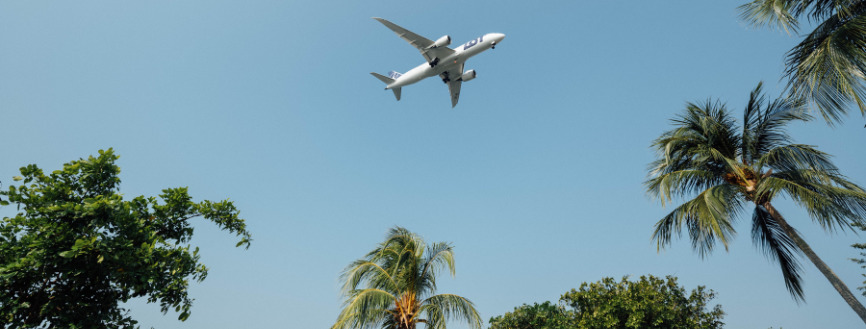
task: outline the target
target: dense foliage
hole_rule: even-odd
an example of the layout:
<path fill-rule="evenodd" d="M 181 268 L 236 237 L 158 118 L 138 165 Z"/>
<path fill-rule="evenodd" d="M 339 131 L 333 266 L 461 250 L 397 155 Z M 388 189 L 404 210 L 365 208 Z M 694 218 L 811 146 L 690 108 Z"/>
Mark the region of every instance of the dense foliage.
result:
<path fill-rule="evenodd" d="M 641 276 L 640 281 L 629 281 L 627 277 L 618 282 L 612 278 L 606 278 L 594 283 L 582 283 L 578 289 L 574 289 L 561 296 L 560 303 L 570 307 L 569 309 L 546 302 L 542 304 L 524 305 L 504 315 L 491 318 L 490 329 L 617 329 L 639 328 L 694 329 L 711 329 L 722 328 L 724 313 L 719 304 L 709 309 L 709 303 L 715 296 L 714 292 L 701 286 L 687 294 L 685 289 L 678 285 L 676 278 L 669 276 L 664 279 L 651 276 Z"/>
<path fill-rule="evenodd" d="M 812 100 L 828 122 L 840 121 L 850 105 L 858 105 L 862 114 L 866 116 L 866 85 L 864 85 L 864 72 L 866 72 L 866 1 L 860 0 L 754 0 L 740 7 L 742 17 L 752 24 L 759 26 L 764 25 L 777 27 L 787 31 L 797 32 L 801 19 L 806 19 L 816 24 L 814 31 L 805 35 L 804 39 L 787 54 L 787 75 L 793 96 Z"/>
<path fill-rule="evenodd" d="M 512 312 L 508 312 L 500 316 L 492 317 L 489 322 L 491 329 L 566 329 L 575 328 L 573 312 L 568 311 L 563 307 L 547 301 L 541 304 L 536 303 L 532 305 L 525 304 L 515 308 Z"/>
<path fill-rule="evenodd" d="M 648 193 L 665 204 L 676 198 L 694 196 L 657 222 L 653 236 L 660 248 L 669 245 L 673 237 L 686 229 L 693 247 L 703 256 L 710 252 L 718 240 L 726 247 L 735 233 L 733 221 L 748 206 L 752 206 L 752 237 L 769 258 L 779 263 L 786 286 L 795 299 L 804 299 L 797 255 L 804 254 L 819 270 L 866 323 L 866 310 L 844 284 L 814 252 L 772 204 L 776 196 L 785 195 L 805 209 L 812 219 L 828 231 L 850 228 L 850 222 L 863 223 L 866 216 L 866 191 L 843 176 L 827 154 L 810 145 L 794 144 L 784 128 L 789 122 L 809 120 L 802 102 L 789 98 L 766 100 L 759 85 L 751 94 L 740 127 L 722 103 L 709 101 L 704 104 L 688 104 L 685 112 L 673 120 L 674 128 L 662 134 L 652 145 L 659 157 L 651 166 L 650 178 L 646 183 Z"/>
<path fill-rule="evenodd" d="M 601 281 L 589 284 L 585 283 L 562 296 L 561 301 L 572 307 L 575 311 L 577 328 L 593 329 L 598 328 L 699 328 L 704 329 L 721 328 L 723 324 L 721 320 L 724 314 L 719 304 L 708 311 L 708 302 L 715 297 L 715 293 L 700 286 L 687 295 L 685 289 L 677 284 L 676 278 L 669 276 L 664 280 L 653 276 L 642 276 L 639 281 L 632 282 L 624 278 L 618 283 L 612 278 L 605 278 Z"/>
<path fill-rule="evenodd" d="M 437 272 L 447 268 L 453 276 L 455 272 L 452 245 L 440 242 L 426 245 L 421 237 L 401 227 L 391 229 L 385 241 L 361 259 L 354 262 L 344 271 L 342 278 L 345 282 L 343 292 L 346 298 L 343 310 L 331 329 L 414 329 L 419 322 L 432 329 L 445 329 L 447 320 L 454 318 L 466 321 L 471 328 L 480 329 L 482 322 L 471 301 L 461 296 L 450 294 L 435 294 Z"/>
<path fill-rule="evenodd" d="M 192 301 L 187 292 L 189 278 L 200 281 L 206 278 L 208 268 L 199 262 L 198 248 L 191 250 L 188 243 L 194 233 L 189 219 L 201 217 L 242 238 L 236 246 L 249 245 L 250 236 L 234 205 L 229 201 L 193 203 L 185 188 L 164 189 L 159 198 L 139 196 L 127 201 L 118 193 L 120 168 L 114 162 L 119 158 L 109 149 L 91 157 L 66 163 L 61 170 L 46 174 L 34 164 L 21 168 L 21 176 L 13 179 L 22 183 L 0 192 L 0 204 L 6 206 L 15 205 L 18 214 L 0 221 L 0 322 L 11 328 L 135 328 L 137 323 L 120 304 L 136 297 L 144 297 L 151 303 L 159 303 L 163 312 L 174 309 L 183 321 L 189 316 Z"/>

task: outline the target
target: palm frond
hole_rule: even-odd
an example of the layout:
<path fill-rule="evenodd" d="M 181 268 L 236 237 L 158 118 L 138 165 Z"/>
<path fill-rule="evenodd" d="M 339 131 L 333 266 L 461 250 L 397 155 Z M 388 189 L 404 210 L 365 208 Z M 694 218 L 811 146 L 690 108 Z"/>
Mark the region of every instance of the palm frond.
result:
<path fill-rule="evenodd" d="M 786 75 L 789 79 L 789 87 L 792 95 L 799 99 L 804 99 L 814 103 L 826 121 L 832 125 L 840 121 L 847 111 L 848 106 L 855 104 L 860 108 L 862 114 L 866 115 L 864 75 L 866 66 L 866 16 L 866 1 L 860 0 L 755 0 L 739 7 L 740 17 L 750 24 L 756 26 L 776 27 L 789 33 L 796 32 L 799 24 L 798 17 L 806 17 L 811 21 L 817 23 L 817 27 L 787 54 Z"/>
<path fill-rule="evenodd" d="M 646 181 L 647 191 L 653 198 L 658 198 L 664 206 L 674 198 L 698 193 L 708 188 L 719 184 L 723 182 L 721 176 L 710 171 L 699 169 L 687 169 L 661 173 L 655 176 Z"/>
<path fill-rule="evenodd" d="M 385 269 L 394 282 L 397 287 L 396 290 L 415 290 L 417 275 L 412 273 L 418 270 L 417 265 L 418 260 L 424 252 L 424 242 L 420 237 L 402 227 L 395 227 L 389 231 L 385 241 L 380 244 L 377 248 L 368 253 L 365 259 L 371 262 L 378 264 L 381 268 Z"/>
<path fill-rule="evenodd" d="M 788 33 L 796 33 L 799 23 L 797 19 L 797 6 L 800 1 L 772 0 L 756 0 L 738 7 L 740 11 L 740 17 L 751 25 L 758 26 L 766 26 L 772 28 L 777 28 Z"/>
<path fill-rule="evenodd" d="M 691 103 L 687 104 L 685 113 L 672 120 L 677 127 L 663 134 L 651 144 L 660 158 L 650 164 L 650 178 L 645 183 L 648 193 L 661 199 L 663 204 L 670 201 L 671 197 L 699 191 L 720 183 L 724 174 L 740 166 L 736 162 L 740 140 L 736 133 L 736 124 L 725 109 L 724 105 L 718 102 L 708 101 L 701 105 Z"/>
<path fill-rule="evenodd" d="M 399 323 L 400 322 L 396 321 L 396 318 L 392 316 L 387 316 L 382 323 L 381 328 L 382 329 L 400 329 Z"/>
<path fill-rule="evenodd" d="M 395 296 L 383 290 L 377 289 L 363 289 L 350 292 L 349 297 L 344 304 L 344 308 L 337 320 L 332 329 L 376 328 L 389 316 L 388 309 L 395 299 Z"/>
<path fill-rule="evenodd" d="M 850 1 L 836 14 L 828 17 L 787 54 L 787 75 L 790 79 L 789 85 L 794 96 L 813 101 L 826 121 L 831 124 L 839 122 L 846 113 L 849 105 L 856 104 L 866 116 L 864 73 L 866 69 L 866 9 L 866 1 Z"/>
<path fill-rule="evenodd" d="M 423 319 L 427 329 L 446 329 L 447 320 L 446 316 L 443 314 L 443 310 L 434 305 L 422 305 L 421 310 L 422 314 L 424 314 L 426 318 Z"/>
<path fill-rule="evenodd" d="M 741 11 L 740 17 L 752 25 L 774 27 L 784 30 L 789 33 L 796 32 L 798 23 L 797 17 L 804 16 L 811 21 L 820 21 L 835 15 L 850 15 L 850 7 L 861 0 L 754 0 L 737 8 Z"/>
<path fill-rule="evenodd" d="M 757 160 L 757 165 L 761 167 L 768 167 L 778 172 L 789 171 L 795 171 L 803 169 L 811 169 L 820 171 L 833 173 L 838 172 L 838 168 L 834 165 L 830 159 L 830 155 L 821 151 L 810 145 L 796 144 L 788 144 L 775 147 L 762 154 Z"/>
<path fill-rule="evenodd" d="M 778 98 L 772 101 L 766 101 L 764 96 L 761 92 L 762 84 L 759 83 L 758 87 L 751 93 L 749 102 L 744 113 L 744 124 L 742 134 L 742 148 L 741 155 L 745 164 L 751 164 L 764 154 L 775 148 L 789 143 L 791 138 L 784 129 L 788 123 L 796 120 L 807 121 L 813 118 L 808 113 L 803 101 L 790 97 Z"/>
<path fill-rule="evenodd" d="M 766 98 L 762 91 L 763 82 L 759 82 L 758 86 L 750 93 L 749 100 L 744 111 L 743 128 L 743 140 L 742 144 L 743 150 L 740 152 L 745 155 L 749 153 L 749 149 L 754 143 L 751 131 L 752 132 L 759 124 L 758 120 L 760 117 L 761 105 L 764 103 Z"/>
<path fill-rule="evenodd" d="M 472 302 L 465 298 L 457 295 L 449 294 L 440 294 L 427 298 L 422 302 L 421 311 L 426 314 L 433 328 L 438 329 L 444 329 L 445 325 L 444 320 L 453 319 L 465 321 L 471 328 L 480 329 L 483 322 Z"/>
<path fill-rule="evenodd" d="M 427 254 L 421 262 L 422 266 L 420 273 L 420 280 L 418 290 L 415 292 L 422 296 L 428 291 L 436 291 L 436 273 L 444 267 L 448 269 L 453 278 L 455 274 L 455 270 L 453 254 L 453 249 L 450 244 L 442 242 L 438 242 L 432 244 L 427 247 Z"/>
<path fill-rule="evenodd" d="M 370 314 L 378 314 L 377 318 L 370 317 L 365 320 L 360 319 L 359 313 L 345 313 L 345 309 L 340 315 L 336 323 L 330 329 L 369 329 L 388 328 L 383 325 L 392 317 L 387 316 L 389 310 L 385 309 L 379 310 L 371 310 Z"/>
<path fill-rule="evenodd" d="M 796 301 L 804 301 L 804 295 L 801 282 L 800 272 L 802 268 L 795 256 L 802 253 L 791 238 L 782 229 L 778 224 L 763 207 L 757 206 L 753 214 L 752 238 L 754 243 L 759 246 L 768 258 L 779 263 L 782 272 L 786 287 L 789 292 Z"/>
<path fill-rule="evenodd" d="M 824 229 L 832 232 L 838 229 L 849 229 L 852 222 L 863 222 L 866 217 L 866 192 L 860 187 L 839 175 L 819 170 L 798 170 L 774 173 L 771 177 L 764 179 L 759 187 L 759 193 L 776 193 L 783 192 L 789 196 L 806 210 L 812 219 L 819 223 Z"/>
<path fill-rule="evenodd" d="M 740 138 L 737 134 L 737 128 L 736 121 L 731 117 L 724 104 L 719 101 L 708 100 L 701 105 L 691 103 L 687 104 L 685 115 L 681 115 L 679 119 L 672 120 L 675 124 L 679 124 L 685 130 L 680 130 L 685 134 L 690 135 L 699 134 L 704 142 L 703 151 L 714 151 L 723 156 L 729 158 L 736 158 L 740 142 Z M 711 158 L 716 155 L 710 155 Z"/>
<path fill-rule="evenodd" d="M 368 260 L 357 260 L 345 270 L 341 276 L 341 280 L 345 282 L 342 289 L 345 294 L 356 289 L 362 282 L 366 282 L 369 287 L 373 287 L 387 291 L 394 292 L 397 288 L 397 283 L 391 275 L 378 264 Z"/>
<path fill-rule="evenodd" d="M 692 247 L 698 251 L 701 257 L 708 255 L 713 249 L 717 238 L 726 249 L 730 238 L 736 233 L 732 224 L 738 212 L 742 210 L 742 202 L 737 189 L 729 184 L 722 184 L 710 188 L 701 193 L 695 198 L 682 204 L 656 223 L 653 238 L 657 243 L 657 247 L 661 249 L 669 245 L 672 239 L 673 233 L 681 234 L 683 227 L 687 228 L 690 239 L 692 243 Z"/>

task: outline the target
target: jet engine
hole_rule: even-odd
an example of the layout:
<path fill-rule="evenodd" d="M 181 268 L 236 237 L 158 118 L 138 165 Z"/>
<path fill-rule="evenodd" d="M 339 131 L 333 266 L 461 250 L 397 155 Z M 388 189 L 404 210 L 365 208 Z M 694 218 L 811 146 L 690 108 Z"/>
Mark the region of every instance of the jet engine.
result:
<path fill-rule="evenodd" d="M 431 48 L 443 47 L 446 46 L 450 45 L 451 41 L 450 35 L 446 35 L 436 40 Z"/>
<path fill-rule="evenodd" d="M 476 76 L 477 75 L 475 70 L 473 69 L 474 70 L 469 70 L 464 72 L 461 77 L 460 80 L 462 80 L 464 82 L 469 81 L 475 78 Z"/>

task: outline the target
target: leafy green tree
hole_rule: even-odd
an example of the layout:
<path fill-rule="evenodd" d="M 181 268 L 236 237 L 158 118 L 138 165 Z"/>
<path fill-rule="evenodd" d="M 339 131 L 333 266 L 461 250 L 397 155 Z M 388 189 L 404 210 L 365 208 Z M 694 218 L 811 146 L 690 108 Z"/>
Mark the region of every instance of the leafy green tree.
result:
<path fill-rule="evenodd" d="M 779 262 L 787 289 L 795 299 L 804 299 L 800 279 L 801 268 L 795 256 L 803 253 L 831 283 L 850 306 L 866 323 L 866 310 L 845 285 L 815 253 L 773 205 L 772 201 L 779 195 L 785 195 L 805 209 L 812 219 L 828 231 L 850 228 L 850 221 L 863 224 L 866 213 L 866 191 L 846 179 L 832 163 L 829 156 L 812 146 L 792 143 L 784 128 L 789 122 L 809 119 L 802 103 L 788 98 L 766 101 L 759 85 L 751 94 L 745 110 L 741 134 L 735 121 L 722 103 L 709 101 L 703 104 L 688 104 L 684 113 L 673 120 L 675 128 L 662 134 L 652 145 L 658 153 L 658 159 L 651 164 L 650 179 L 645 183 L 649 194 L 661 201 L 663 206 L 675 197 L 697 196 L 677 207 L 669 214 L 656 223 L 653 237 L 660 249 L 670 244 L 672 236 L 686 228 L 693 247 L 703 257 L 713 250 L 718 240 L 727 248 L 728 241 L 734 234 L 733 220 L 750 202 L 754 207 L 752 214 L 752 237 L 770 259 Z"/>
<path fill-rule="evenodd" d="M 404 228 L 397 227 L 390 230 L 387 239 L 363 258 L 356 261 L 346 268 L 341 278 L 345 281 L 343 293 L 346 298 L 343 309 L 331 329 L 370 329 L 374 328 L 397 329 L 414 329 L 418 323 L 424 323 L 427 328 L 442 329 L 446 328 L 446 320 L 453 318 L 464 320 L 473 328 L 481 328 L 482 320 L 470 300 L 460 296 L 451 294 L 435 294 L 437 272 L 446 267 L 453 276 L 455 272 L 452 245 L 440 242 L 425 245 L 422 238 Z"/>
<path fill-rule="evenodd" d="M 719 304 L 708 311 L 708 302 L 715 297 L 715 293 L 700 286 L 687 295 L 685 289 L 678 285 L 676 277 L 668 276 L 664 280 L 650 275 L 641 277 L 639 281 L 631 282 L 626 276 L 618 283 L 612 278 L 605 278 L 598 282 L 588 284 L 584 283 L 577 289 L 573 289 L 561 297 L 561 301 L 573 308 L 575 316 L 575 328 L 590 329 L 615 328 L 632 328 L 637 329 L 654 328 L 683 329 L 690 328 L 710 329 L 721 328 L 725 324 L 721 320 L 724 314 Z"/>
<path fill-rule="evenodd" d="M 798 31 L 801 19 L 806 19 L 817 24 L 816 28 L 810 33 L 796 46 L 787 53 L 786 72 L 793 95 L 813 101 L 828 123 L 839 122 L 849 106 L 855 103 L 860 109 L 862 114 L 866 116 L 866 85 L 864 85 L 864 72 L 866 72 L 866 1 L 860 0 L 754 0 L 740 7 L 742 17 L 753 25 L 777 27 L 789 33 Z"/>
<path fill-rule="evenodd" d="M 189 317 L 192 300 L 187 293 L 188 279 L 204 280 L 209 270 L 199 262 L 198 247 L 191 251 L 189 243 L 194 231 L 188 220 L 199 216 L 240 237 L 239 245 L 249 246 L 250 236 L 234 205 L 230 201 L 193 203 L 185 188 L 163 189 L 160 203 L 156 198 L 140 196 L 127 201 L 118 193 L 120 168 L 114 162 L 119 158 L 109 149 L 99 152 L 99 156 L 66 163 L 62 169 L 46 174 L 34 164 L 20 169 L 21 176 L 13 179 L 22 183 L 0 192 L 0 205 L 17 207 L 17 215 L 4 218 L 0 225 L 0 323 L 5 323 L 7 328 L 135 328 L 137 323 L 120 304 L 136 297 L 146 297 L 149 303 L 159 303 L 164 314 L 174 308 L 182 321 Z"/>
<path fill-rule="evenodd" d="M 630 282 L 626 276 L 619 282 L 609 277 L 593 283 L 582 283 L 579 289 L 573 289 L 561 296 L 560 304 L 571 307 L 567 308 L 547 302 L 541 304 L 523 305 L 501 316 L 490 318 L 490 329 L 591 329 L 666 328 L 711 329 L 722 328 L 724 312 L 719 304 L 709 309 L 708 303 L 715 297 L 715 293 L 701 286 L 687 294 L 685 289 L 679 286 L 675 277 L 669 276 L 664 279 L 651 276 L 641 276 L 639 281 Z"/>
<path fill-rule="evenodd" d="M 493 317 L 489 320 L 490 325 L 490 329 L 566 329 L 575 328 L 574 314 L 570 311 L 565 310 L 562 306 L 556 305 L 548 301 L 541 304 L 536 303 L 532 305 L 525 304 L 519 307 L 515 307 L 514 311 L 505 313 L 504 315 Z"/>

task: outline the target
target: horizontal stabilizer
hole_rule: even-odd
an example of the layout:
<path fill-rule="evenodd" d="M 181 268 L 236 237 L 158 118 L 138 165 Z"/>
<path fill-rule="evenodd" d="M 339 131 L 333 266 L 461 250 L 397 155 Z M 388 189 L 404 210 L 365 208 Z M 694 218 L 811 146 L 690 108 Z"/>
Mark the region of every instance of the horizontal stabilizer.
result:
<path fill-rule="evenodd" d="M 374 72 L 369 73 L 387 85 L 389 85 L 394 82 L 394 79 L 390 78 Z"/>
<path fill-rule="evenodd" d="M 371 76 L 372 75 L 378 79 L 386 84 L 386 89 L 388 89 L 387 85 L 391 85 L 395 80 L 397 78 L 402 74 L 393 71 L 388 74 L 392 76 L 396 75 L 396 77 L 392 78 L 390 78 L 374 72 L 371 72 Z M 399 101 L 401 97 L 401 88 L 397 87 L 399 88 L 393 88 L 391 89 L 393 92 L 397 100 Z"/>

